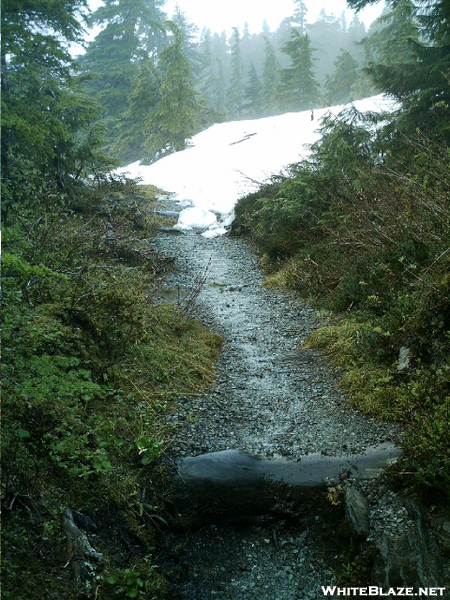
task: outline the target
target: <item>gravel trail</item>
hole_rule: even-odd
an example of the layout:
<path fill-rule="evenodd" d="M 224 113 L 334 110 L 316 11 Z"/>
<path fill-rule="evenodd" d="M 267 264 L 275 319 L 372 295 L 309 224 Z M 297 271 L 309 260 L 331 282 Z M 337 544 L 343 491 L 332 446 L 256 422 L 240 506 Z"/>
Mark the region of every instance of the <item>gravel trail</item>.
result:
<path fill-rule="evenodd" d="M 175 258 L 176 269 L 164 283 L 168 296 L 178 288 L 182 297 L 188 294 L 195 278 L 209 266 L 206 282 L 197 300 L 196 314 L 211 329 L 221 334 L 224 339 L 215 385 L 203 395 L 195 398 L 180 398 L 177 414 L 170 417 L 178 438 L 173 447 L 174 457 L 192 456 L 231 448 L 269 458 L 281 457 L 296 460 L 303 455 L 314 452 L 332 455 L 354 454 L 385 441 L 395 441 L 395 427 L 379 423 L 350 408 L 337 384 L 337 377 L 327 359 L 319 353 L 302 347 L 302 342 L 319 324 L 316 312 L 294 294 L 262 287 L 264 277 L 255 254 L 249 246 L 240 240 L 224 236 L 208 240 L 194 233 L 178 235 L 161 232 L 155 241 L 155 250 Z M 234 599 L 285 600 L 323 598 L 320 586 L 332 584 L 333 574 L 310 535 L 311 525 L 306 517 L 292 522 L 261 520 L 249 525 L 215 524 L 194 532 L 167 535 L 166 552 L 162 560 L 173 598 L 196 600 L 229 600 Z M 324 536 L 334 536 L 319 510 L 310 517 Z"/>

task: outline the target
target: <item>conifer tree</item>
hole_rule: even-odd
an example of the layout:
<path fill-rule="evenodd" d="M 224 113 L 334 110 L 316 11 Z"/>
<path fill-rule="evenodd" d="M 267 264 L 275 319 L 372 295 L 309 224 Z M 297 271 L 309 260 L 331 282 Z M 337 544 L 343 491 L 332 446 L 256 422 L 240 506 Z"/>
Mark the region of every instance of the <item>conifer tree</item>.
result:
<path fill-rule="evenodd" d="M 261 109 L 261 92 L 262 86 L 254 65 L 252 62 L 248 72 L 248 81 L 245 90 L 245 112 L 249 114 L 252 117 L 256 117 L 260 115 Z"/>
<path fill-rule="evenodd" d="M 262 85 L 261 94 L 261 100 L 262 110 L 264 115 L 272 115 L 278 113 L 278 95 L 279 73 L 280 69 L 279 64 L 274 47 L 273 46 L 267 37 L 265 37 L 265 57 L 263 67 Z"/>
<path fill-rule="evenodd" d="M 334 74 L 326 77 L 326 86 L 328 94 L 328 103 L 331 104 L 345 103 L 351 101 L 354 87 L 358 77 L 358 65 L 349 52 L 342 50 L 334 64 L 335 68 Z"/>
<path fill-rule="evenodd" d="M 306 28 L 307 23 L 306 19 L 306 15 L 308 10 L 303 0 L 295 0 L 296 7 L 294 12 L 293 19 L 295 25 L 301 34 L 305 35 L 307 31 Z"/>
<path fill-rule="evenodd" d="M 353 55 L 353 50 L 348 42 L 348 36 L 345 25 L 342 20 L 326 14 L 325 10 L 321 10 L 317 22 L 308 25 L 308 34 L 311 41 L 311 45 L 314 49 L 314 61 L 313 70 L 320 86 L 325 86 L 326 76 L 331 76 L 334 70 L 334 62 L 341 49 L 348 51 Z"/>
<path fill-rule="evenodd" d="M 421 127 L 425 131 L 437 132 L 450 141 L 450 117 L 448 109 L 450 102 L 450 6 L 447 0 L 417 0 L 413 2 L 402 1 L 390 2 L 393 10 L 390 28 L 390 44 L 397 44 L 395 29 L 399 29 L 399 37 L 410 45 L 410 58 L 405 53 L 406 62 L 387 61 L 385 56 L 370 62 L 368 71 L 379 87 L 403 103 L 404 111 L 396 125 L 411 128 Z M 349 0 L 349 5 L 359 10 L 368 4 L 368 0 Z"/>
<path fill-rule="evenodd" d="M 308 35 L 301 35 L 297 29 L 291 28 L 291 39 L 283 47 L 283 52 L 289 56 L 291 60 L 291 66 L 287 68 L 282 69 L 280 75 L 280 96 L 281 106 L 283 110 L 299 110 L 315 107 L 319 100 L 318 85 L 312 70 L 312 52 Z"/>
<path fill-rule="evenodd" d="M 183 41 L 183 53 L 189 60 L 191 67 L 192 82 L 194 86 L 200 77 L 201 65 L 201 59 L 199 51 L 199 45 L 196 40 L 198 35 L 198 27 L 194 24 L 190 23 L 187 18 L 185 13 L 176 5 L 175 11 L 171 20 L 181 32 Z"/>
<path fill-rule="evenodd" d="M 139 64 L 147 57 L 156 55 L 166 44 L 166 36 L 161 9 L 162 0 L 107 0 L 91 15 L 90 24 L 104 27 L 87 48 L 86 54 L 80 58 L 80 64 L 85 72 L 89 72 L 91 76 L 86 83 L 87 92 L 98 99 L 105 109 L 104 121 L 107 128 L 107 150 L 122 159 L 120 147 L 116 142 L 119 134 L 119 126 L 126 118 L 128 108 L 127 99 L 138 73 Z"/>
<path fill-rule="evenodd" d="M 231 51 L 231 78 L 230 87 L 228 91 L 228 103 L 230 114 L 233 118 L 240 119 L 242 114 L 244 92 L 243 69 L 243 65 L 241 51 L 241 40 L 238 28 L 233 28 L 232 44 Z"/>
<path fill-rule="evenodd" d="M 149 164 L 154 160 L 157 150 L 155 149 L 154 138 L 156 131 L 153 115 L 157 109 L 160 98 L 160 92 L 162 84 L 162 75 L 155 65 L 153 59 L 148 58 L 140 63 L 128 97 L 128 106 L 118 127 L 118 135 L 112 146 L 113 151 L 121 155 L 124 162 L 128 163 L 139 160 Z"/>
<path fill-rule="evenodd" d="M 67 176 L 76 177 L 98 143 L 100 132 L 95 123 L 98 113 L 98 107 L 80 92 L 72 58 L 68 50 L 68 44 L 82 40 L 82 11 L 86 6 L 85 0 L 67 0 L 63 2 L 47 0 L 29 0 L 25 3 L 14 0 L 3 0 L 2 6 L 1 74 L 2 78 L 2 123 L 1 152 L 2 182 L 6 182 L 31 165 L 35 173 L 45 173 L 46 180 L 56 182 L 59 187 L 64 187 Z"/>
<path fill-rule="evenodd" d="M 183 39 L 182 32 L 172 23 L 173 39 L 169 46 L 160 53 L 158 64 L 162 82 L 159 91 L 159 98 L 155 109 L 151 108 L 146 121 L 152 134 L 144 145 L 148 152 L 157 156 L 163 155 L 171 152 L 183 150 L 186 146 L 186 140 L 196 133 L 196 127 L 197 109 L 195 101 L 196 93 L 191 84 L 191 69 L 189 61 L 183 52 Z"/>
<path fill-rule="evenodd" d="M 199 48 L 200 66 L 200 72 L 198 84 L 200 93 L 206 108 L 205 125 L 217 122 L 221 122 L 226 118 L 225 110 L 225 106 L 223 72 L 221 61 L 213 57 L 211 31 L 208 29 L 202 32 Z"/>

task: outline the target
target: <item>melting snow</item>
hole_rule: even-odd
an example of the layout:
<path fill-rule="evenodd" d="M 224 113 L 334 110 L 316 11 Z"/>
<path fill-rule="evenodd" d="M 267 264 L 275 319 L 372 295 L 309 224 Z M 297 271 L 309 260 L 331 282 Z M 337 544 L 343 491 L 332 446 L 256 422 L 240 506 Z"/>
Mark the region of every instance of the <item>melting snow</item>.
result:
<path fill-rule="evenodd" d="M 226 233 L 226 227 L 232 223 L 234 216 L 233 209 L 239 198 L 255 189 L 272 175 L 282 172 L 291 164 L 308 155 L 308 146 L 319 139 L 318 127 L 320 118 L 329 112 L 336 115 L 343 109 L 341 105 L 314 111 L 315 120 L 311 121 L 311 110 L 254 120 L 240 121 L 217 124 L 193 137 L 187 149 L 163 158 L 151 165 L 141 165 L 139 161 L 131 164 L 119 171 L 133 177 L 140 177 L 142 184 L 152 184 L 168 192 L 186 208 L 180 212 L 179 220 L 175 228 L 184 231 L 195 229 L 204 231 L 203 235 L 209 238 Z M 381 95 L 354 102 L 359 111 L 375 111 L 390 110 L 393 104 Z"/>

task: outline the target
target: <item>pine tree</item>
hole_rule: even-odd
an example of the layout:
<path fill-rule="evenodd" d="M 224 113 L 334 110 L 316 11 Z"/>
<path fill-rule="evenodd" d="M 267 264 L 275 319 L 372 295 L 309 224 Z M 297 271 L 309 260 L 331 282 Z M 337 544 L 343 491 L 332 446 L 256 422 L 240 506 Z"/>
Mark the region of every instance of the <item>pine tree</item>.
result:
<path fill-rule="evenodd" d="M 264 115 L 272 115 L 278 113 L 278 93 L 279 75 L 280 69 L 279 64 L 274 47 L 273 46 L 267 37 L 265 37 L 265 58 L 263 66 L 262 86 L 261 95 L 261 100 L 262 110 Z"/>
<path fill-rule="evenodd" d="M 240 119 L 242 114 L 244 93 L 243 70 L 243 66 L 241 52 L 241 41 L 238 27 L 233 29 L 231 56 L 231 67 L 232 67 L 230 87 L 228 91 L 228 104 L 231 118 L 235 118 Z"/>
<path fill-rule="evenodd" d="M 337 19 L 333 16 L 328 16 L 323 9 L 315 23 L 308 25 L 308 34 L 311 41 L 311 45 L 314 49 L 314 63 L 313 70 L 320 86 L 325 86 L 326 76 L 331 76 L 334 70 L 334 62 L 339 53 L 341 48 L 348 51 L 353 54 L 348 39 L 345 26 L 343 27 L 342 18 Z"/>
<path fill-rule="evenodd" d="M 294 12 L 293 19 L 295 25 L 301 34 L 305 35 L 307 31 L 306 28 L 307 23 L 306 19 L 306 15 L 308 10 L 303 0 L 295 0 L 296 7 Z"/>
<path fill-rule="evenodd" d="M 183 53 L 189 60 L 191 67 L 192 82 L 194 86 L 200 77 L 201 65 L 201 59 L 199 51 L 199 46 L 197 42 L 198 32 L 198 27 L 194 24 L 190 23 L 187 18 L 185 13 L 181 11 L 177 4 L 171 20 L 181 32 L 183 41 Z"/>
<path fill-rule="evenodd" d="M 308 35 L 301 35 L 297 29 L 291 28 L 291 40 L 283 46 L 283 52 L 289 56 L 291 60 L 291 66 L 281 70 L 280 79 L 280 94 L 281 106 L 283 110 L 298 110 L 315 107 L 319 100 L 318 85 L 312 70 L 312 52 Z"/>
<path fill-rule="evenodd" d="M 220 60 L 214 59 L 212 49 L 212 42 L 211 31 L 208 29 L 202 32 L 199 48 L 200 64 L 200 73 L 198 85 L 206 111 L 204 126 L 217 122 L 222 122 L 226 117 L 225 106 L 223 72 L 222 66 Z"/>
<path fill-rule="evenodd" d="M 119 135 L 120 125 L 127 117 L 128 103 L 128 96 L 138 73 L 139 64 L 149 56 L 154 56 L 166 45 L 166 34 L 161 10 L 162 0 L 105 0 L 104 4 L 93 13 L 90 20 L 91 25 L 99 25 L 104 27 L 88 46 L 85 55 L 80 58 L 79 62 L 84 71 L 91 74 L 86 83 L 87 92 L 97 98 L 105 109 L 104 121 L 107 128 L 107 150 L 123 160 L 120 145 L 116 143 Z"/>
<path fill-rule="evenodd" d="M 128 107 L 119 125 L 117 138 L 113 143 L 113 149 L 123 157 L 124 162 L 128 163 L 138 160 L 149 163 L 154 160 L 156 152 L 153 140 L 156 131 L 153 116 L 157 109 L 160 98 L 160 92 L 162 84 L 162 75 L 156 67 L 153 60 L 149 58 L 140 63 L 128 99 Z"/>
<path fill-rule="evenodd" d="M 195 101 L 196 93 L 191 85 L 191 69 L 189 61 L 183 52 L 183 37 L 181 31 L 172 23 L 173 39 L 169 46 L 162 51 L 159 56 L 158 68 L 162 77 L 162 83 L 159 92 L 159 98 L 155 109 L 151 108 L 146 120 L 151 133 L 149 139 L 145 142 L 144 147 L 150 155 L 163 155 L 175 151 L 183 150 L 186 146 L 186 140 L 196 133 L 197 108 Z"/>
<path fill-rule="evenodd" d="M 415 62 L 415 53 L 411 42 L 419 43 L 419 27 L 418 23 L 415 19 L 415 9 L 411 0 L 399 0 L 392 10 L 389 10 L 377 19 L 375 31 L 365 41 L 364 46 L 369 64 L 373 66 L 377 64 L 384 65 L 400 65 Z"/>
<path fill-rule="evenodd" d="M 341 52 L 334 64 L 335 70 L 332 76 L 327 76 L 326 83 L 329 104 L 345 103 L 352 100 L 353 87 L 356 83 L 358 76 L 358 67 L 357 63 L 353 58 L 350 53 L 341 49 Z"/>
<path fill-rule="evenodd" d="M 407 38 L 410 46 L 411 56 L 405 63 L 379 62 L 376 58 L 370 63 L 368 71 L 380 88 L 403 103 L 404 111 L 397 123 L 399 127 L 415 128 L 420 127 L 425 131 L 436 132 L 450 140 L 450 115 L 448 109 L 450 102 L 450 5 L 448 0 L 417 0 L 411 3 L 405 1 L 390 2 L 393 9 L 392 32 L 394 36 L 391 43 L 395 43 L 395 30 L 398 26 L 402 32 L 407 27 L 413 27 L 413 33 Z M 357 9 L 363 8 L 370 0 L 347 0 L 350 6 Z"/>
<path fill-rule="evenodd" d="M 261 111 L 261 94 L 262 86 L 253 63 L 251 63 L 248 73 L 248 82 L 245 88 L 245 112 L 249 114 L 252 118 L 259 116 Z"/>
<path fill-rule="evenodd" d="M 95 124 L 99 108 L 80 93 L 72 59 L 68 51 L 68 44 L 82 40 L 82 21 L 81 10 L 87 5 L 84 0 L 68 0 L 64 2 L 53 0 L 29 0 L 25 3 L 14 0 L 3 0 L 2 6 L 1 74 L 2 78 L 2 121 L 1 154 L 2 180 L 5 184 L 9 178 L 18 177 L 18 173 L 32 165 L 35 172 L 45 173 L 46 181 L 53 180 L 62 188 L 67 178 L 79 175 L 89 155 L 93 155 L 99 138 L 99 130 Z"/>
<path fill-rule="evenodd" d="M 397 62 L 392 58 L 392 54 L 387 52 L 369 63 L 368 71 L 378 86 L 401 101 L 407 110 L 398 124 L 421 126 L 425 130 L 439 131 L 450 138 L 450 118 L 447 107 L 450 101 L 450 9 L 446 3 L 441 1 L 430 3 L 421 1 L 416 4 L 403 0 L 394 5 L 390 16 L 386 14 L 386 20 L 391 19 L 388 23 L 388 35 L 385 43 L 390 47 L 397 47 L 402 56 L 402 60 Z M 383 29 L 379 35 L 383 36 Z"/>

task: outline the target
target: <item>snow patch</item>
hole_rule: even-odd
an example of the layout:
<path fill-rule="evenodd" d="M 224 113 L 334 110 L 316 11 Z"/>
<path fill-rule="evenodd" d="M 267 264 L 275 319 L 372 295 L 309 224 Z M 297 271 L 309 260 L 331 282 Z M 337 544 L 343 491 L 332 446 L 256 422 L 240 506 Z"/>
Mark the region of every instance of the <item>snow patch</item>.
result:
<path fill-rule="evenodd" d="M 215 125 L 193 137 L 189 148 L 163 158 L 151 165 L 142 165 L 137 161 L 118 171 L 140 179 L 142 184 L 151 184 L 172 193 L 181 206 L 191 207 L 181 211 L 176 229 L 183 231 L 195 229 L 205 229 L 205 237 L 215 237 L 224 233 L 234 218 L 234 207 L 239 198 L 255 190 L 272 175 L 284 172 L 288 166 L 308 156 L 308 146 L 319 139 L 318 121 L 326 114 L 338 115 L 344 105 L 314 110 L 316 120 L 310 121 L 311 110 L 254 120 L 230 122 Z M 393 102 L 380 95 L 353 103 L 358 110 L 379 112 L 393 109 Z"/>

